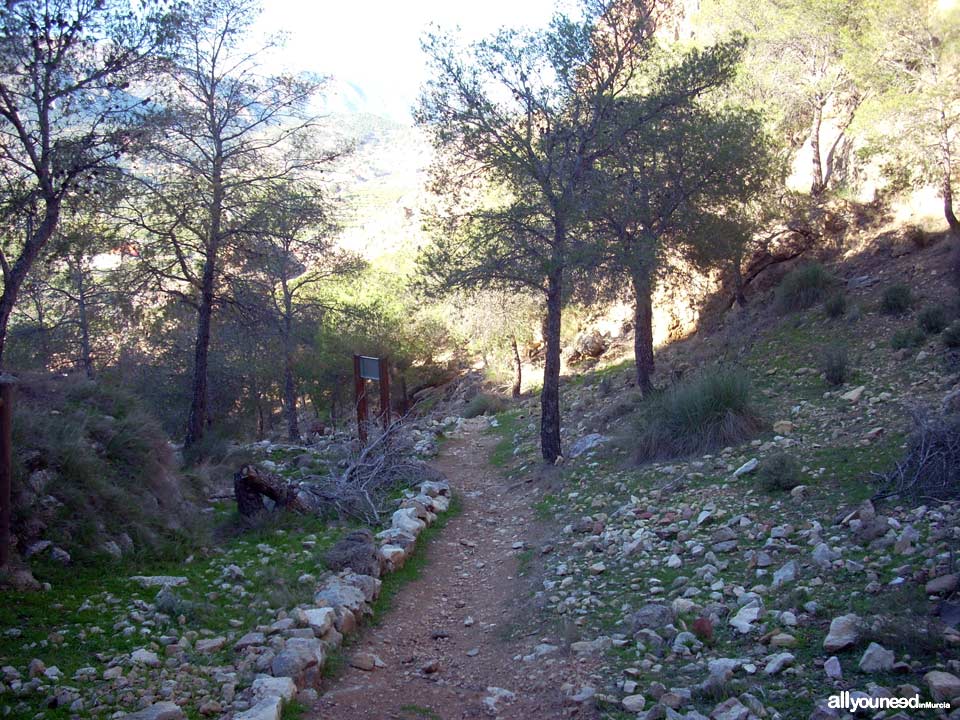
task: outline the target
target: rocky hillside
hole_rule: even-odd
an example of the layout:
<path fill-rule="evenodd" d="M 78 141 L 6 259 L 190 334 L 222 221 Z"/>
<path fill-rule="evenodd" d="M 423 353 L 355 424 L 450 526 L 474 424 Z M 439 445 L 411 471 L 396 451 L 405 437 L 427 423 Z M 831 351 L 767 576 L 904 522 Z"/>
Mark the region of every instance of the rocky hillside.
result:
<path fill-rule="evenodd" d="M 659 384 L 726 364 L 744 368 L 752 384 L 752 403 L 766 428 L 749 439 L 690 456 L 639 464 L 635 458 L 657 400 L 641 400 L 633 386 L 629 361 L 612 360 L 566 380 L 563 399 L 567 427 L 565 464 L 552 473 L 538 471 L 536 400 L 498 418 L 503 439 L 500 455 L 516 478 L 539 479 L 545 486 L 538 509 L 560 529 L 538 552 L 542 584 L 531 601 L 567 633 L 574 654 L 601 658 L 603 668 L 588 687 L 568 688 L 572 699 L 601 707 L 603 717 L 745 719 L 749 718 L 843 718 L 847 712 L 828 708 L 828 696 L 847 689 L 856 697 L 912 697 L 941 702 L 960 695 L 956 551 L 960 545 L 960 520 L 954 467 L 953 499 L 904 494 L 881 497 L 892 489 L 878 480 L 895 468 L 916 429 L 915 412 L 958 412 L 958 366 L 930 317 L 958 318 L 946 277 L 945 247 L 937 245 L 890 258 L 886 250 L 862 253 L 827 268 L 834 277 L 828 303 L 793 312 L 778 309 L 776 288 L 726 320 L 723 330 L 669 346 L 658 355 Z M 845 359 L 839 383 L 827 361 L 840 351 Z M 911 710 L 895 717 L 936 717 L 935 710 Z"/>

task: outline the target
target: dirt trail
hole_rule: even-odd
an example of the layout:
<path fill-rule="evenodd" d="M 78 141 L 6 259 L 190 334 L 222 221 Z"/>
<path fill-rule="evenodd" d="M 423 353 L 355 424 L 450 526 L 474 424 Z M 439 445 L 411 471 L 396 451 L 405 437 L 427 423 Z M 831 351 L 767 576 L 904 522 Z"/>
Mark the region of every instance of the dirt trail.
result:
<path fill-rule="evenodd" d="M 571 657 L 558 637 L 543 635 L 539 614 L 530 599 L 529 579 L 517 577 L 522 550 L 514 547 L 519 541 L 535 554 L 541 553 L 540 533 L 532 511 L 535 486 L 504 479 L 487 461 L 496 439 L 480 430 L 478 424 L 468 423 L 463 437 L 448 443 L 434 464 L 446 474 L 462 503 L 462 514 L 452 519 L 428 548 L 428 566 L 419 579 L 402 588 L 380 626 L 367 628 L 344 652 L 348 660 L 359 653 L 373 653 L 386 665 L 369 672 L 349 667 L 328 687 L 309 716 L 312 720 L 404 720 L 480 718 L 489 717 L 531 720 L 577 716 L 586 718 L 585 711 L 564 702 L 560 687 L 568 681 L 578 688 L 587 682 L 588 665 Z M 529 662 L 521 659 L 543 640 L 561 648 Z M 496 692 L 495 687 L 514 693 L 491 703 Z"/>

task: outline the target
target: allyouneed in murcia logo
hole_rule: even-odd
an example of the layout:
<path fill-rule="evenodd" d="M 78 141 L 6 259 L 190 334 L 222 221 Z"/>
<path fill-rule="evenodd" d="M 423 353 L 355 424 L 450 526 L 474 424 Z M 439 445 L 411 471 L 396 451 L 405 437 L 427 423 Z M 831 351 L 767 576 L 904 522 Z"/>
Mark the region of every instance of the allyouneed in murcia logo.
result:
<path fill-rule="evenodd" d="M 950 709 L 950 702 L 935 702 L 921 701 L 919 694 L 912 697 L 872 697 L 860 692 L 852 692 L 844 690 L 837 694 L 829 696 L 827 705 L 829 709 L 847 710 L 852 713 L 862 710 L 933 709 Z"/>

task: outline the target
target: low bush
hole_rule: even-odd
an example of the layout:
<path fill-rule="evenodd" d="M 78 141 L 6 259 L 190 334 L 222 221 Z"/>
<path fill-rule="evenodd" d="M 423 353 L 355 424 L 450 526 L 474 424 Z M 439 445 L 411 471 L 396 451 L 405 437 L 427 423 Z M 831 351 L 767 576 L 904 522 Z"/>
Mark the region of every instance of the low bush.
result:
<path fill-rule="evenodd" d="M 836 319 L 845 315 L 847 311 L 847 299 L 845 293 L 838 292 L 831 295 L 825 300 L 824 307 L 827 316 L 832 319 Z"/>
<path fill-rule="evenodd" d="M 891 347 L 896 350 L 920 347 L 926 342 L 926 335 L 919 327 L 910 327 L 912 328 L 903 329 L 896 331 L 891 339 Z"/>
<path fill-rule="evenodd" d="M 483 415 L 491 415 L 496 414 L 505 410 L 507 405 L 503 399 L 493 395 L 482 393 L 478 393 L 467 404 L 463 414 L 464 418 L 474 418 Z"/>
<path fill-rule="evenodd" d="M 918 325 L 926 334 L 940 334 L 949 324 L 947 312 L 942 306 L 932 306 L 923 309 L 918 316 Z"/>
<path fill-rule="evenodd" d="M 952 323 L 944 329 L 941 335 L 944 344 L 947 348 L 954 349 L 960 348 L 960 320 L 959 320 Z"/>
<path fill-rule="evenodd" d="M 71 377 L 26 380 L 19 386 L 13 425 L 14 444 L 15 530 L 23 542 L 43 537 L 65 548 L 80 561 L 102 552 L 104 543 L 112 540 L 126 551 L 175 552 L 195 529 L 197 515 L 191 500 L 199 499 L 199 492 L 179 475 L 176 457 L 157 421 L 131 395 L 114 386 Z"/>
<path fill-rule="evenodd" d="M 791 312 L 810 308 L 823 299 L 836 282 L 835 278 L 819 263 L 808 263 L 797 268 L 788 273 L 782 280 L 775 293 L 776 305 L 781 312 Z"/>
<path fill-rule="evenodd" d="M 917 411 L 913 418 L 914 428 L 908 440 L 906 453 L 896 466 L 881 478 L 879 497 L 901 497 L 908 500 L 930 502 L 955 500 L 960 498 L 960 414 L 955 413 L 946 415 Z"/>
<path fill-rule="evenodd" d="M 785 453 L 777 453 L 762 460 L 756 472 L 757 481 L 767 490 L 771 492 L 781 491 L 788 492 L 803 483 L 803 477 L 799 463 L 792 455 Z"/>
<path fill-rule="evenodd" d="M 884 314 L 893 315 L 898 315 L 903 314 L 910 310 L 914 302 L 912 291 L 907 285 L 900 283 L 888 286 L 881 297 L 880 308 Z"/>
<path fill-rule="evenodd" d="M 842 386 L 850 377 L 851 373 L 847 348 L 842 345 L 833 345 L 822 349 L 819 367 L 824 374 L 826 382 L 832 386 Z"/>
<path fill-rule="evenodd" d="M 745 372 L 735 368 L 718 368 L 693 377 L 674 386 L 652 400 L 642 420 L 637 445 L 636 459 L 641 462 L 697 454 L 736 444 L 753 437 L 763 429 L 764 422 L 751 401 L 751 385 Z"/>

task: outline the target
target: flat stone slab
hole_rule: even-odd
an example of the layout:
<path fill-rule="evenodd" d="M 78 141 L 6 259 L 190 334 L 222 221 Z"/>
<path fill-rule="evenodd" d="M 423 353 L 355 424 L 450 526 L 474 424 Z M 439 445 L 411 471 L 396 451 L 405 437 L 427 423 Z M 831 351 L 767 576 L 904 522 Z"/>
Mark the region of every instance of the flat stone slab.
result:
<path fill-rule="evenodd" d="M 266 644 L 266 637 L 264 633 L 260 632 L 251 632 L 246 634 L 238 640 L 234 646 L 236 650 L 242 650 L 248 647 L 262 645 Z"/>
<path fill-rule="evenodd" d="M 331 607 L 324 607 L 320 608 L 309 608 L 302 611 L 300 619 L 302 623 L 312 630 L 317 637 L 321 637 L 333 626 L 335 618 L 335 610 Z"/>
<path fill-rule="evenodd" d="M 367 600 L 363 591 L 339 578 L 333 578 L 315 594 L 315 602 L 321 607 L 325 606 L 335 608 L 344 607 L 353 612 L 359 612 Z"/>
<path fill-rule="evenodd" d="M 185 585 L 188 583 L 188 578 L 180 576 L 131 576 L 130 580 L 138 583 L 144 587 L 150 588 L 155 587 L 162 587 L 166 586 L 173 587 Z"/>
<path fill-rule="evenodd" d="M 195 644 L 195 648 L 197 652 L 206 654 L 216 652 L 223 648 L 227 642 L 225 637 L 220 636 L 214 638 L 198 640 Z"/>
<path fill-rule="evenodd" d="M 285 701 L 290 701 L 297 695 L 297 686 L 291 678 L 287 677 L 275 677 L 264 675 L 260 675 L 254 681 L 251 688 L 254 699 L 258 701 L 273 697 L 278 697 Z"/>
<path fill-rule="evenodd" d="M 265 698 L 249 709 L 243 712 L 234 715 L 234 720 L 281 720 L 283 701 L 279 696 Z"/>
<path fill-rule="evenodd" d="M 182 710 L 174 702 L 160 702 L 152 705 L 137 712 L 123 716 L 123 720 L 185 720 L 185 716 Z"/>
<path fill-rule="evenodd" d="M 143 665 L 151 667 L 156 667 L 160 665 L 160 662 L 157 654 L 151 651 L 141 648 L 132 652 L 130 658 L 133 663 L 139 665 Z"/>
<path fill-rule="evenodd" d="M 285 647 L 274 659 L 271 666 L 272 673 L 277 677 L 283 677 L 296 678 L 313 666 L 323 665 L 325 658 L 325 652 L 324 647 L 318 639 L 293 638 L 288 640 Z"/>

